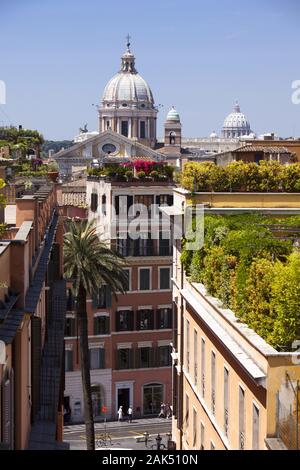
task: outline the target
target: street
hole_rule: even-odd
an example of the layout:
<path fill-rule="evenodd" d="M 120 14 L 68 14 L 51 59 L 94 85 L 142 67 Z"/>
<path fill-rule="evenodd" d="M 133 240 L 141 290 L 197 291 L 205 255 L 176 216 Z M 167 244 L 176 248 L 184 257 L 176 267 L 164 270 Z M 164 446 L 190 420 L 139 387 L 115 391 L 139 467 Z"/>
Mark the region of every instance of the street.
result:
<path fill-rule="evenodd" d="M 103 440 L 104 434 L 104 423 L 95 423 L 96 444 L 98 440 L 97 450 L 103 450 L 111 448 L 115 450 L 119 449 L 138 450 L 146 450 L 143 433 L 149 433 L 147 447 L 150 451 L 153 445 L 153 450 L 156 450 L 157 446 L 156 438 L 159 433 L 162 438 L 161 445 L 167 446 L 168 437 L 166 434 L 171 432 L 171 420 L 160 418 L 153 418 L 151 419 L 143 419 L 133 420 L 131 424 L 126 421 L 120 422 L 116 421 L 106 423 L 106 430 L 107 438 Z M 86 450 L 85 435 L 85 424 L 69 425 L 64 427 L 64 442 L 70 443 L 70 450 Z M 137 436 L 143 442 L 137 442 Z"/>

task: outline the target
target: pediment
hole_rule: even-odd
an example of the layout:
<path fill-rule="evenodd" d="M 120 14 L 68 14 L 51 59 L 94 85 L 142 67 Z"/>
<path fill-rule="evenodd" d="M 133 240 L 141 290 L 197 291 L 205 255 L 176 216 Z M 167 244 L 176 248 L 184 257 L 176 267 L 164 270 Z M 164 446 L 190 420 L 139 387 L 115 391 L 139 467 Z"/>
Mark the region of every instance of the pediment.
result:
<path fill-rule="evenodd" d="M 113 131 L 108 130 L 93 136 L 82 142 L 77 143 L 65 150 L 60 151 L 54 155 L 54 159 L 64 159 L 70 157 L 74 158 L 75 157 L 91 159 L 91 158 L 114 157 L 127 159 L 141 157 L 147 157 L 156 160 L 163 160 L 165 157 L 158 152 L 135 141 Z"/>

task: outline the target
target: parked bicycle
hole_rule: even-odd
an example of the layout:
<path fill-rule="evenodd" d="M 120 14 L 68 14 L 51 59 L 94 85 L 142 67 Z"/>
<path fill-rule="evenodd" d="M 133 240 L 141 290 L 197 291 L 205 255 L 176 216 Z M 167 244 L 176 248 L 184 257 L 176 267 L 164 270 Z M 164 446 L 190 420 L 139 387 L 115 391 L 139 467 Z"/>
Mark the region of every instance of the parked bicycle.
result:
<path fill-rule="evenodd" d="M 112 440 L 110 436 L 107 432 L 103 432 L 105 433 L 98 434 L 96 437 L 96 447 L 102 447 L 111 446 L 112 444 Z"/>

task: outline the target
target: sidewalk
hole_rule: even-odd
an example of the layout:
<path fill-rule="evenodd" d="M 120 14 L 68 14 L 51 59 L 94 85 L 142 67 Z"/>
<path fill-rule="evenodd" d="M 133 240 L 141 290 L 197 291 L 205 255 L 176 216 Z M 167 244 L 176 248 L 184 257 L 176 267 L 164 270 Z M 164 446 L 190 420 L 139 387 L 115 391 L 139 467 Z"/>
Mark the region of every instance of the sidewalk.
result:
<path fill-rule="evenodd" d="M 168 418 L 160 418 L 157 417 L 153 418 L 141 418 L 133 419 L 132 423 L 129 423 L 127 419 L 120 422 L 118 421 L 106 421 L 106 429 L 119 429 L 128 426 L 132 427 L 139 426 L 154 426 L 158 424 L 169 423 L 171 427 L 172 420 L 171 418 L 167 419 Z M 69 424 L 64 426 L 64 431 L 71 431 L 73 427 L 80 426 L 84 426 L 84 423 L 77 423 Z M 95 424 L 95 429 L 103 429 L 104 425 L 104 421 L 96 421 Z"/>

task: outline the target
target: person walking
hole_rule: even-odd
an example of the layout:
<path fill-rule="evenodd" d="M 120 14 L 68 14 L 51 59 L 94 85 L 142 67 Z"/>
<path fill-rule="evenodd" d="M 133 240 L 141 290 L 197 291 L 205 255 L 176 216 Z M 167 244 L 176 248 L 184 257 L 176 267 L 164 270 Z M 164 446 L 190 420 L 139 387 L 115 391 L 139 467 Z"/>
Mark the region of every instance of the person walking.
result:
<path fill-rule="evenodd" d="M 158 416 L 158 417 L 162 418 L 160 417 L 164 418 L 166 417 L 165 412 L 165 407 L 166 407 L 165 403 L 162 403 L 161 405 L 160 412 Z"/>
<path fill-rule="evenodd" d="M 172 416 L 172 410 L 170 404 L 167 404 L 166 407 L 166 415 L 167 419 L 171 418 Z"/>
<path fill-rule="evenodd" d="M 123 407 L 122 404 L 119 408 L 118 413 L 118 421 L 121 422 L 123 418 Z"/>
<path fill-rule="evenodd" d="M 130 405 L 127 412 L 128 416 L 128 422 L 131 423 L 132 423 L 133 410 L 131 406 Z"/>

